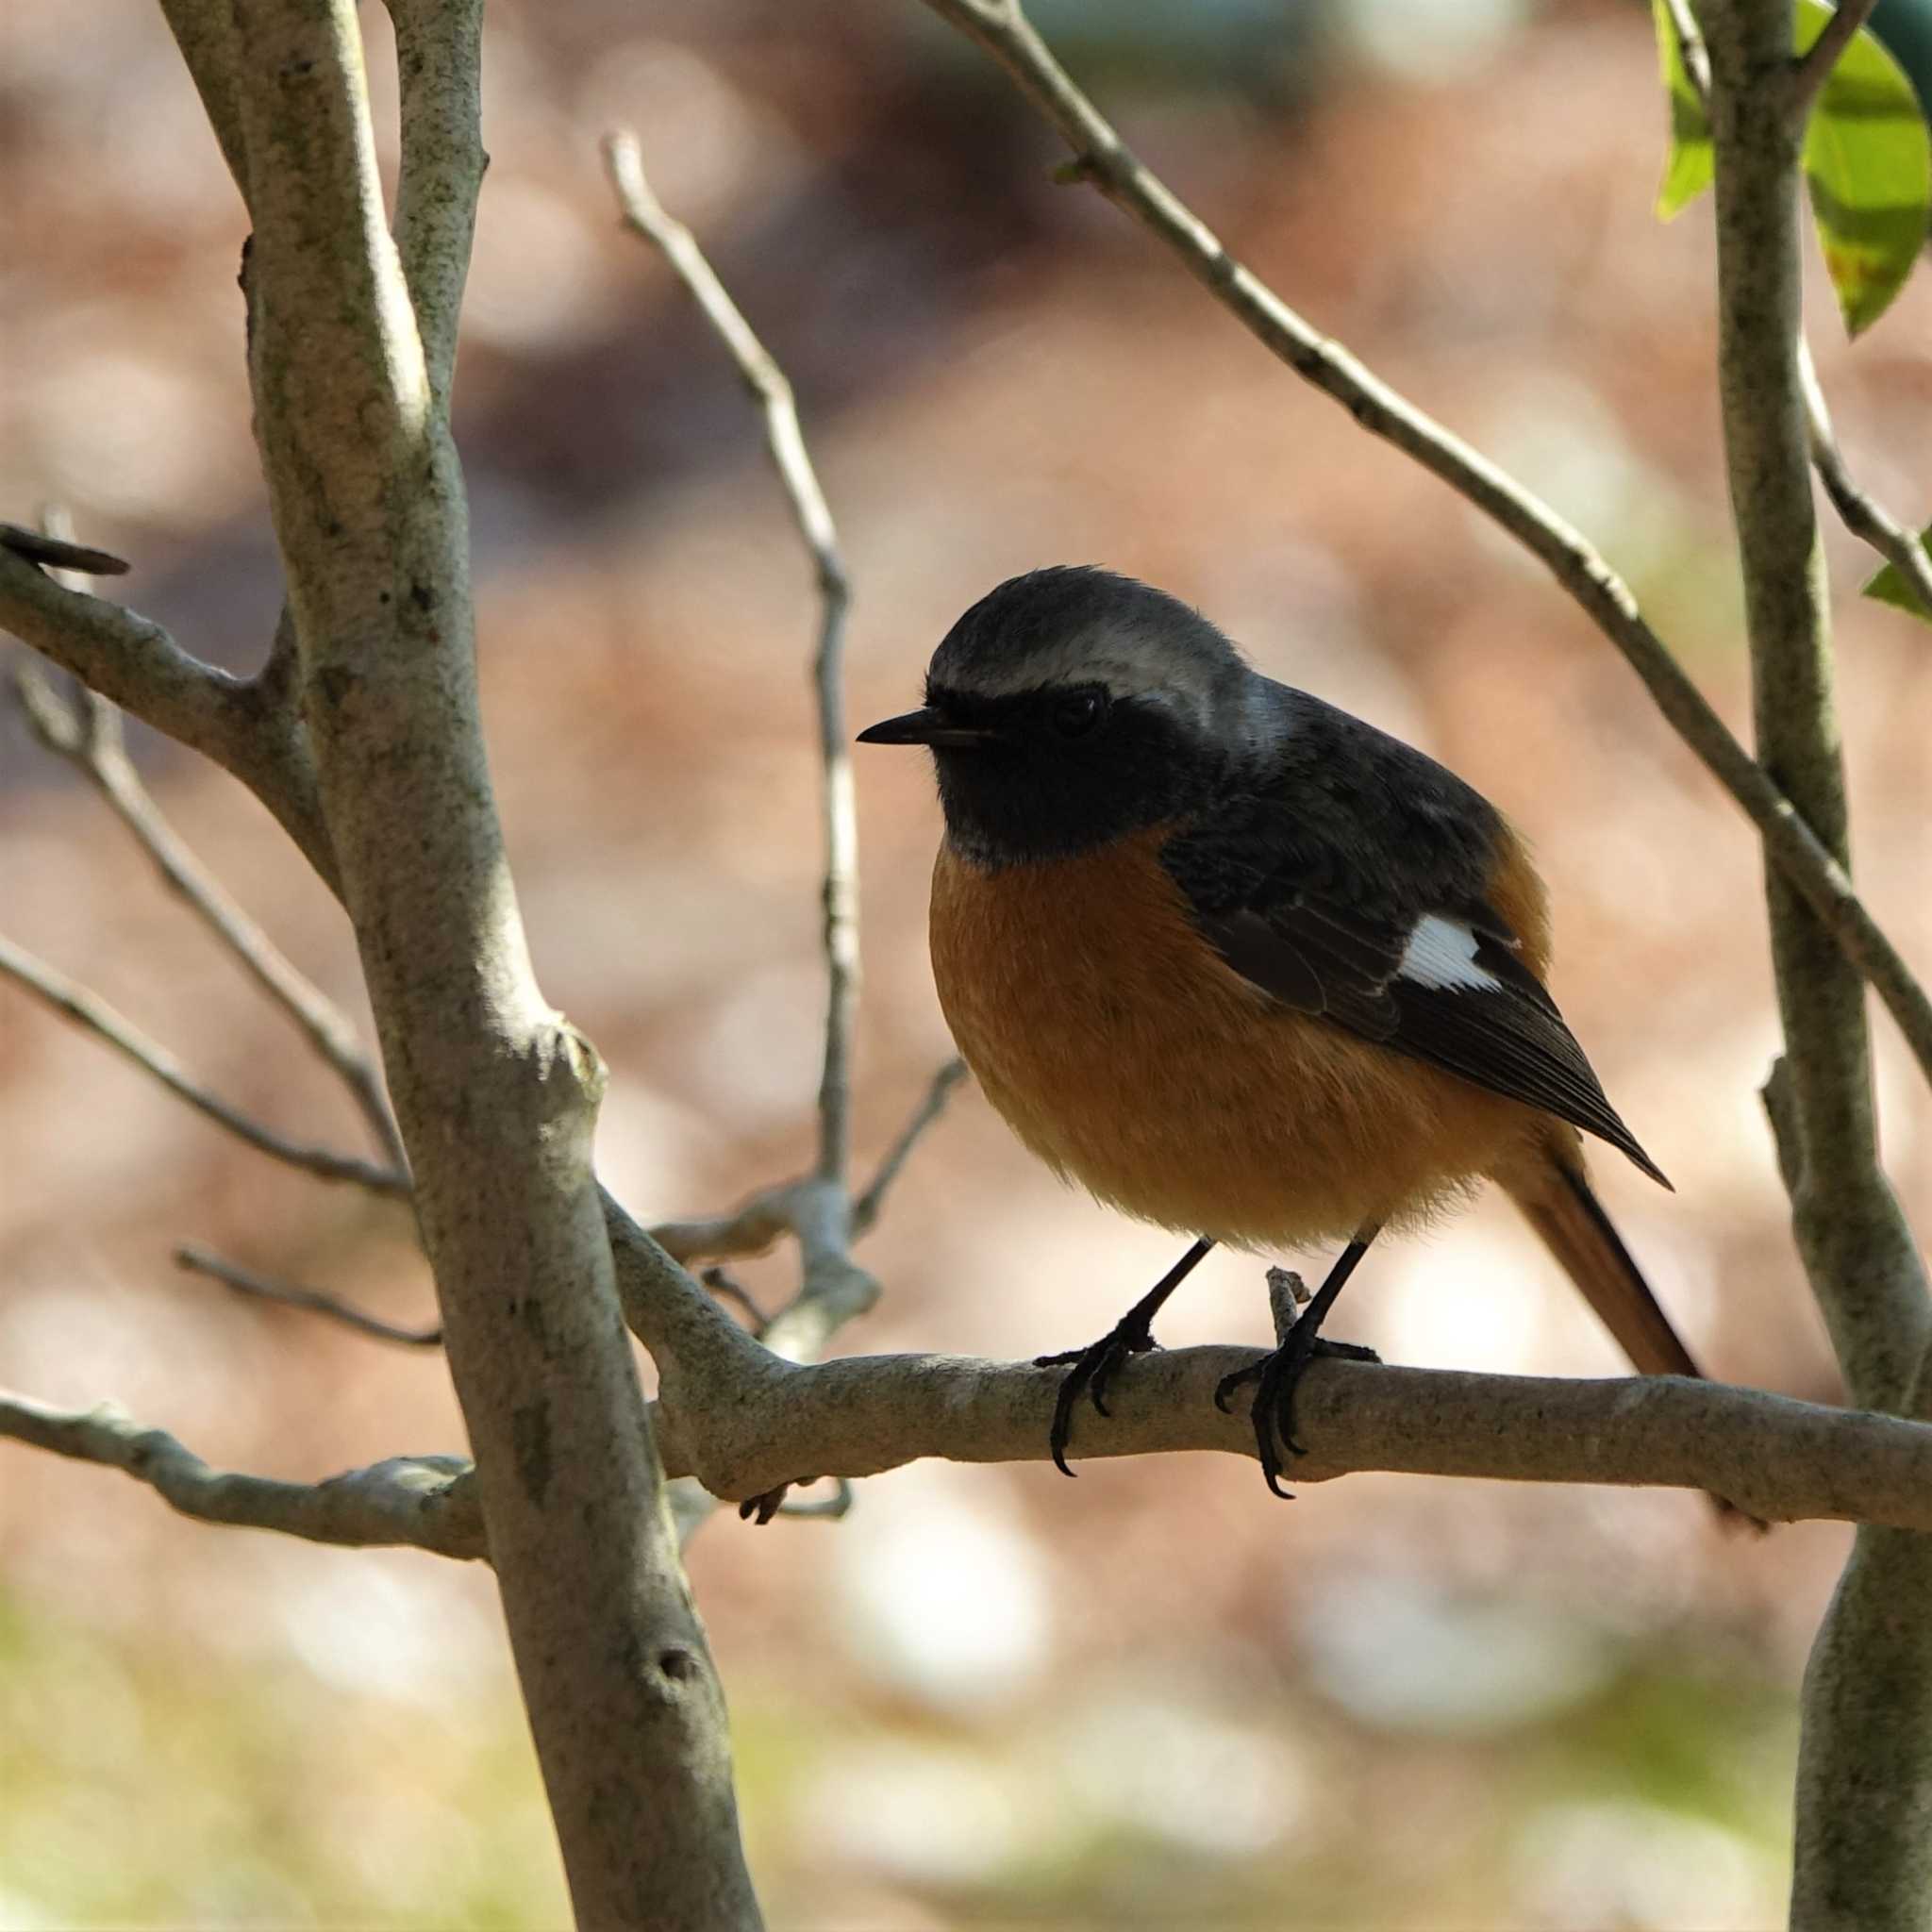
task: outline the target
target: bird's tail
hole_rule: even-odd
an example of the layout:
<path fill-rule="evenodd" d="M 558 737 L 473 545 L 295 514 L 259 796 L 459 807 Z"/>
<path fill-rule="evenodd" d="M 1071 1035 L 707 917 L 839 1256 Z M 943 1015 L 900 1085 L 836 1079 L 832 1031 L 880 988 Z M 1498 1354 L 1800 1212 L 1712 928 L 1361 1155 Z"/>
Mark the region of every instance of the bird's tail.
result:
<path fill-rule="evenodd" d="M 1495 1175 L 1635 1365 L 1642 1373 L 1701 1377 L 1701 1371 L 1668 1319 L 1588 1182 L 1580 1149 L 1554 1131 L 1532 1144 Z"/>
<path fill-rule="evenodd" d="M 1552 1124 L 1549 1132 L 1494 1172 L 1493 1177 L 1506 1190 L 1641 1373 L 1702 1378 L 1702 1372 L 1671 1324 L 1589 1183 L 1576 1131 Z M 1761 1531 L 1768 1525 L 1714 1491 L 1710 1498 L 1724 1527 L 1750 1526 Z"/>

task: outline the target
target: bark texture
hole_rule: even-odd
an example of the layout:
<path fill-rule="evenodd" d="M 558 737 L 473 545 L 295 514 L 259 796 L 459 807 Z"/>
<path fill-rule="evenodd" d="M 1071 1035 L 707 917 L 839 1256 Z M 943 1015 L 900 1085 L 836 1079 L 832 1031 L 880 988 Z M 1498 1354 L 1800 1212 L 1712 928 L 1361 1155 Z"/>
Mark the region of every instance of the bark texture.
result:
<path fill-rule="evenodd" d="M 1800 158 L 1809 80 L 1793 58 L 1790 9 L 1752 0 L 1706 0 L 1700 10 L 1710 59 L 1719 256 L 1720 384 L 1729 479 L 1740 545 L 1759 759 L 1813 831 L 1849 871 L 1849 823 L 1834 687 L 1828 592 L 1811 484 L 1802 357 Z M 1906 1932 L 1932 1922 L 1932 1633 L 1923 1614 L 1932 1575 L 1932 1549 L 1922 1535 L 1863 1528 L 1806 1672 L 1790 1924 L 1808 1932 Z M 1863 983 L 1788 879 L 1767 867 L 1767 901 L 1785 1057 L 1768 1094 L 1800 1254 L 1855 1399 L 1861 1406 L 1923 1417 L 1922 1377 L 1932 1324 L 1924 1267 L 1878 1159 Z"/>

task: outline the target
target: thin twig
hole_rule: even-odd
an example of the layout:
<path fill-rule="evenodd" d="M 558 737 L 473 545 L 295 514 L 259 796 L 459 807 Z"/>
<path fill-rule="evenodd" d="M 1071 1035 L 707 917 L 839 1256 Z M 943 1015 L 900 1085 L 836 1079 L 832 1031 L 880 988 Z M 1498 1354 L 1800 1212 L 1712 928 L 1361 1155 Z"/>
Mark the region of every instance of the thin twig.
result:
<path fill-rule="evenodd" d="M 85 775 L 151 858 L 168 887 L 206 924 L 275 1004 L 292 1019 L 315 1052 L 339 1075 L 393 1168 L 406 1169 L 407 1157 L 375 1066 L 349 1018 L 289 960 L 183 841 L 158 808 L 125 754 L 120 712 L 83 686 L 74 706 L 64 704 L 51 683 L 29 659 L 14 667 L 15 692 L 37 740 Z"/>
<path fill-rule="evenodd" d="M 51 573 L 71 573 L 81 575 L 115 575 L 126 574 L 131 567 L 125 560 L 110 553 L 77 543 L 64 525 L 65 518 L 56 509 L 42 519 L 49 525 L 40 531 L 0 521 L 0 546 Z M 75 588 L 57 575 L 65 588 Z"/>
<path fill-rule="evenodd" d="M 720 1216 L 658 1224 L 649 1228 L 650 1237 L 680 1264 L 704 1259 L 745 1258 L 765 1253 L 792 1229 L 788 1203 L 793 1183 L 755 1192 L 736 1208 Z"/>
<path fill-rule="evenodd" d="M 1688 0 L 1665 0 L 1666 9 L 1689 81 L 1700 101 L 1707 103 L 1710 85 L 1709 57 L 1701 30 Z"/>
<path fill-rule="evenodd" d="M 404 1545 L 456 1558 L 485 1559 L 488 1554 L 471 1463 L 458 1456 L 397 1457 L 309 1485 L 215 1470 L 162 1430 L 142 1427 L 111 1403 L 82 1412 L 63 1412 L 24 1396 L 0 1391 L 0 1435 L 58 1455 L 118 1468 L 152 1488 L 179 1513 L 211 1524 L 273 1530 L 318 1542 L 360 1547 Z"/>
<path fill-rule="evenodd" d="M 813 1176 L 759 1190 L 725 1214 L 658 1224 L 649 1228 L 650 1238 L 680 1263 L 755 1257 L 768 1251 L 785 1235 L 797 1233 L 805 1195 L 813 1188 Z M 856 1240 L 875 1226 L 887 1195 L 920 1140 L 941 1114 L 954 1089 L 967 1076 L 966 1063 L 957 1058 L 941 1065 L 850 1211 L 850 1237 Z"/>
<path fill-rule="evenodd" d="M 208 1275 L 239 1293 L 323 1316 L 368 1336 L 409 1347 L 439 1348 L 443 1336 L 440 1324 L 420 1329 L 402 1326 L 372 1315 L 321 1291 L 281 1282 L 244 1269 L 208 1250 L 193 1244 L 184 1244 L 175 1249 L 175 1263 L 183 1271 Z"/>
<path fill-rule="evenodd" d="M 842 691 L 842 651 L 849 587 L 832 518 L 808 453 L 791 385 L 724 286 L 688 228 L 666 212 L 648 184 L 635 135 L 618 130 L 604 140 L 605 161 L 625 225 L 661 253 L 724 346 L 763 415 L 768 447 L 814 571 L 821 602 L 813 676 L 822 771 L 821 800 L 825 859 L 822 890 L 822 932 L 827 976 L 824 1040 L 818 1100 L 819 1148 L 811 1175 L 761 1192 L 721 1222 L 675 1225 L 658 1231 L 670 1252 L 723 1256 L 756 1252 L 788 1230 L 797 1238 L 801 1257 L 800 1290 L 784 1310 L 758 1324 L 761 1337 L 779 1355 L 800 1360 L 817 1355 L 838 1327 L 871 1307 L 878 1295 L 877 1281 L 850 1259 L 849 1247 L 858 1228 L 849 1187 L 852 1043 L 859 974 L 857 824 Z M 768 1523 L 784 1500 L 782 1485 L 757 1502 L 753 1514 Z M 703 1517 L 691 1513 L 683 1527 L 687 1536 Z"/>
<path fill-rule="evenodd" d="M 1801 337 L 1798 345 L 1799 370 L 1807 417 L 1809 457 L 1828 499 L 1847 529 L 1894 567 L 1918 596 L 1926 613 L 1932 613 L 1932 562 L 1919 535 L 1893 517 L 1853 478 L 1840 449 L 1807 341 Z M 1665 0 L 1689 81 L 1707 114 L 1710 92 L 1709 54 L 1700 28 L 1690 10 L 1689 0 Z M 1833 25 L 1845 15 L 1841 12 L 1833 16 Z"/>
<path fill-rule="evenodd" d="M 80 985 L 5 940 L 0 940 L 0 972 L 56 1009 L 94 1033 L 194 1108 L 258 1151 L 325 1179 L 352 1182 L 383 1195 L 407 1196 L 410 1191 L 409 1177 L 401 1172 L 290 1140 L 229 1105 L 192 1080 L 167 1051 L 143 1036 L 115 1010 Z"/>
<path fill-rule="evenodd" d="M 795 1520 L 841 1520 L 850 1513 L 857 1494 L 854 1486 L 847 1477 L 833 1477 L 834 1491 L 830 1496 L 808 1501 L 795 1501 L 789 1497 L 780 1504 L 776 1514 Z"/>
<path fill-rule="evenodd" d="M 939 1067 L 920 1103 L 878 1165 L 872 1179 L 853 1206 L 852 1225 L 855 1238 L 868 1232 L 878 1219 L 885 1198 L 918 1142 L 941 1115 L 955 1088 L 968 1075 L 965 1060 L 956 1058 Z"/>
<path fill-rule="evenodd" d="M 625 224 L 659 252 L 691 293 L 763 410 L 769 450 L 815 571 L 822 602 L 813 672 L 822 764 L 825 866 L 823 890 L 823 940 L 828 976 L 825 1037 L 819 1101 L 820 1124 L 819 1178 L 843 1182 L 849 1163 L 852 1031 L 858 984 L 857 823 L 842 692 L 842 647 L 849 587 L 831 515 L 807 450 L 791 385 L 714 272 L 690 230 L 665 211 L 648 184 L 635 134 L 622 130 L 607 136 L 602 149 Z"/>
<path fill-rule="evenodd" d="M 1669 723 L 1757 826 L 1768 852 L 1843 952 L 1878 992 L 1928 1078 L 1932 1078 L 1932 1000 L 1858 897 L 1845 870 L 1724 723 L 1644 618 L 1629 588 L 1585 539 L 1541 500 L 1378 378 L 1350 353 L 1319 332 L 1236 258 L 1196 215 L 1132 154 L 1041 40 L 1014 0 L 925 0 L 926 6 L 986 49 L 1074 150 L 1078 174 L 1149 229 L 1275 357 L 1346 408 L 1366 430 L 1389 441 L 1435 475 L 1536 556 L 1626 658 Z"/>
<path fill-rule="evenodd" d="M 749 1319 L 753 1332 L 762 1332 L 769 1324 L 770 1317 L 752 1294 L 724 1266 L 710 1266 L 702 1271 L 698 1278 L 707 1289 L 723 1299 L 733 1301 L 744 1310 Z"/>
<path fill-rule="evenodd" d="M 802 1261 L 799 1291 L 766 1325 L 759 1338 L 766 1348 L 786 1360 L 808 1361 L 818 1358 L 839 1329 L 871 1310 L 882 1292 L 876 1277 L 850 1258 L 851 1209 L 842 1183 L 809 1176 L 791 1190 L 790 1213 Z"/>
<path fill-rule="evenodd" d="M 1807 416 L 1810 458 L 1827 496 L 1847 529 L 1868 544 L 1895 568 L 1916 594 L 1924 611 L 1932 616 L 1932 561 L 1920 536 L 1898 522 L 1852 478 L 1839 445 L 1807 341 L 1799 342 L 1799 372 Z"/>
<path fill-rule="evenodd" d="M 1799 125 L 1840 57 L 1871 17 L 1876 0 L 1840 0 L 1811 47 L 1794 64 L 1791 75 L 1790 116 Z"/>

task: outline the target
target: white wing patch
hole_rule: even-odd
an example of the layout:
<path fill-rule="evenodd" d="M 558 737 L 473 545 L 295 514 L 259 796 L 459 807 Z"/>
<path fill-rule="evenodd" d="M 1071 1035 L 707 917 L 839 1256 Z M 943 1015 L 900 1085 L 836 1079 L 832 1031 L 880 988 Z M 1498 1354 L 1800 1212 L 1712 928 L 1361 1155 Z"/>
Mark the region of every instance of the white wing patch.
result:
<path fill-rule="evenodd" d="M 1479 941 L 1467 926 L 1437 915 L 1424 915 L 1410 931 L 1397 975 L 1429 990 L 1470 989 L 1501 990 L 1501 982 L 1489 970 L 1474 961 Z"/>

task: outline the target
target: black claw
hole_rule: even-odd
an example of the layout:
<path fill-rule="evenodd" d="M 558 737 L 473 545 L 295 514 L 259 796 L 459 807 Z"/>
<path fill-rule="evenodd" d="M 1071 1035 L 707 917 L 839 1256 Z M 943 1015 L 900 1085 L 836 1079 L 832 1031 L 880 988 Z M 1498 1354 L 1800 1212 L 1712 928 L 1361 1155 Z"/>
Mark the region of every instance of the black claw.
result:
<path fill-rule="evenodd" d="M 1230 1374 L 1218 1384 L 1214 1393 L 1215 1406 L 1224 1414 L 1231 1414 L 1230 1399 L 1236 1391 L 1259 1378 L 1265 1371 L 1270 1357 L 1262 1356 L 1243 1369 Z"/>
<path fill-rule="evenodd" d="M 1065 1476 L 1075 1476 L 1066 1458 L 1074 1411 L 1080 1395 L 1086 1391 L 1101 1417 L 1111 1417 L 1105 1397 L 1118 1368 L 1129 1356 L 1158 1350 L 1158 1346 L 1147 1325 L 1130 1315 L 1101 1340 L 1084 1349 L 1034 1358 L 1036 1366 L 1069 1366 L 1058 1392 L 1049 1441 L 1052 1460 Z"/>
<path fill-rule="evenodd" d="M 1370 1363 L 1380 1365 L 1382 1358 L 1376 1351 L 1369 1346 L 1331 1341 L 1318 1336 L 1311 1347 L 1311 1356 Z"/>
<path fill-rule="evenodd" d="M 1251 1382 L 1257 1383 L 1250 1412 L 1261 1468 L 1270 1491 L 1287 1501 L 1294 1498 L 1281 1484 L 1282 1464 L 1276 1448 L 1277 1442 L 1295 1457 L 1307 1453 L 1294 1431 L 1294 1397 L 1309 1362 L 1319 1357 L 1376 1362 L 1381 1358 L 1372 1349 L 1311 1335 L 1297 1341 L 1297 1331 L 1291 1328 L 1288 1341 L 1274 1352 L 1224 1378 L 1215 1391 L 1216 1406 L 1228 1413 L 1228 1399 L 1236 1390 Z"/>
<path fill-rule="evenodd" d="M 1057 1397 L 1056 1407 L 1050 1432 L 1050 1448 L 1052 1460 L 1063 1475 L 1073 1478 L 1076 1475 L 1067 1462 L 1065 1452 L 1070 1438 L 1072 1408 L 1080 1388 L 1080 1369 L 1076 1366 L 1062 1381 Z"/>
<path fill-rule="evenodd" d="M 1169 1273 L 1120 1320 L 1108 1334 L 1086 1349 L 1036 1357 L 1036 1366 L 1069 1366 L 1058 1392 L 1050 1437 L 1051 1458 L 1064 1475 L 1074 1475 L 1066 1459 L 1074 1407 L 1082 1391 L 1090 1390 L 1095 1409 L 1104 1417 L 1110 1416 L 1106 1398 L 1115 1374 L 1125 1357 L 1158 1349 L 1150 1323 L 1177 1286 L 1214 1245 L 1211 1237 L 1198 1239 Z"/>
<path fill-rule="evenodd" d="M 758 1495 L 745 1499 L 740 1504 L 738 1512 L 741 1521 L 756 1521 L 759 1527 L 768 1524 L 775 1518 L 791 1486 L 789 1482 Z"/>

